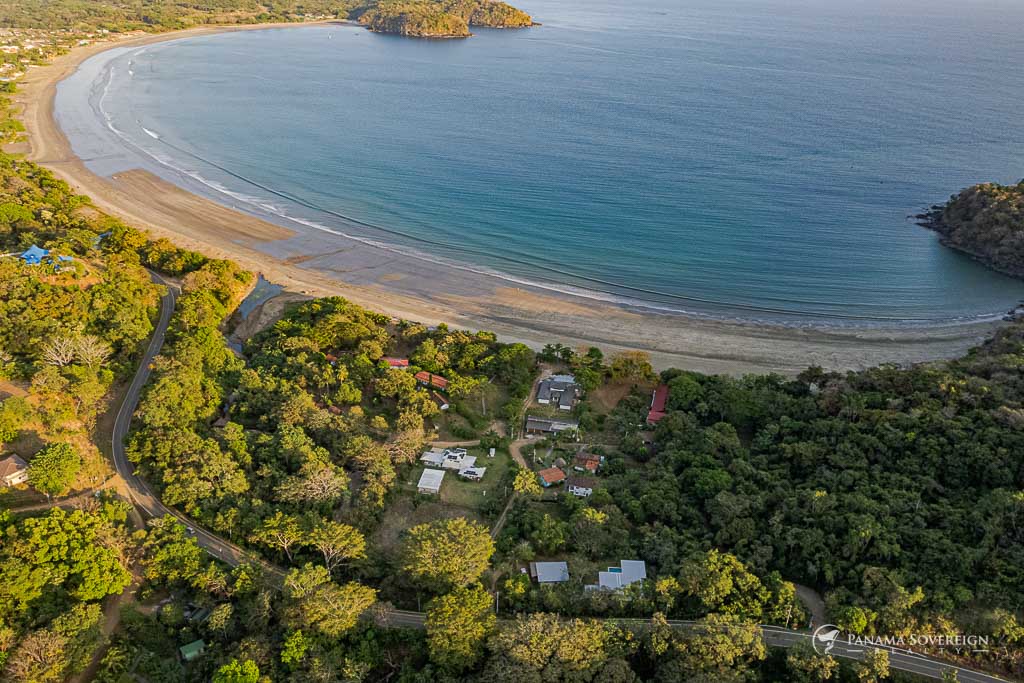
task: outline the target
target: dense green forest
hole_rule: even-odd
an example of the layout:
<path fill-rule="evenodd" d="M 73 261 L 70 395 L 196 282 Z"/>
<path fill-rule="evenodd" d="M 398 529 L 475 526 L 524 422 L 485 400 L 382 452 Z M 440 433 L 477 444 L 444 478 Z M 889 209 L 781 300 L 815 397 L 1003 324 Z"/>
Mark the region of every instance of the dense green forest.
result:
<path fill-rule="evenodd" d="M 105 597 L 120 594 L 131 582 L 132 543 L 125 522 L 130 504 L 111 499 L 95 503 L 93 510 L 66 512 L 57 508 L 42 516 L 14 520 L 8 512 L 0 511 L 0 671 L 4 680 L 43 683 L 57 682 L 83 670 L 102 641 L 103 614 L 99 603 Z"/>
<path fill-rule="evenodd" d="M 136 0 L 116 0 L 109 2 L 94 0 L 0 0 L 0 26 L 59 30 L 166 31 L 212 24 L 251 24 L 273 22 L 297 22 L 324 18 L 357 19 L 373 30 L 412 36 L 469 36 L 469 26 L 508 27 L 530 26 L 532 21 L 529 15 L 505 3 L 494 0 L 313 0 L 277 2 L 261 0 L 208 0 L 199 4 L 170 0 L 143 2 Z"/>
<path fill-rule="evenodd" d="M 948 203 L 922 216 L 925 225 L 942 235 L 944 244 L 972 255 L 990 267 L 1016 277 L 1024 277 L 1024 179 L 1015 185 L 981 184 L 970 187 L 953 196 Z"/>

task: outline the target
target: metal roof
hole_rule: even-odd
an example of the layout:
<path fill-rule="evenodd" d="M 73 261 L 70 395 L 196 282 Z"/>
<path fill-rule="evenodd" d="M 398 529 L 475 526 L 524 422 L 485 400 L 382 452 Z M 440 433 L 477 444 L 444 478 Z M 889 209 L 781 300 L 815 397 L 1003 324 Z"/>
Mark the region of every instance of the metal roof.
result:
<path fill-rule="evenodd" d="M 438 492 L 441 486 L 445 474 L 444 470 L 425 468 L 418 483 L 418 488 L 430 490 L 434 492 Z"/>
<path fill-rule="evenodd" d="M 531 564 L 532 573 L 536 576 L 538 583 L 548 583 L 565 582 L 569 580 L 569 574 L 566 562 L 535 562 Z"/>

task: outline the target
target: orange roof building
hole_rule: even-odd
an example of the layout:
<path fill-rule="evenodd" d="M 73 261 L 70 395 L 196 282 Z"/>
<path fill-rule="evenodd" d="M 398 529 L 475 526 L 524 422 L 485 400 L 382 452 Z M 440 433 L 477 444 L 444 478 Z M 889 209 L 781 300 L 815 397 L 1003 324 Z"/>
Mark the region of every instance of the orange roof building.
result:
<path fill-rule="evenodd" d="M 556 484 L 562 483 L 566 478 L 565 473 L 560 469 L 554 467 L 541 470 L 537 473 L 538 479 L 541 485 L 546 488 Z"/>
<path fill-rule="evenodd" d="M 433 374 L 426 371 L 420 371 L 414 375 L 415 378 L 421 385 L 435 388 L 441 391 L 446 391 L 449 383 L 447 379 L 438 375 Z"/>

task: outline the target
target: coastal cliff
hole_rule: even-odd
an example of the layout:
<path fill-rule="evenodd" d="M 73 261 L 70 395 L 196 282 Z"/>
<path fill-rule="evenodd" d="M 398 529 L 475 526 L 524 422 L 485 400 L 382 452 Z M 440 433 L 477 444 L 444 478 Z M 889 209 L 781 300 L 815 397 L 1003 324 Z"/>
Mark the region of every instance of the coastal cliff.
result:
<path fill-rule="evenodd" d="M 457 0 L 445 1 L 431 0 L 408 2 L 386 0 L 367 4 L 354 10 L 351 16 L 373 31 L 413 37 L 440 38 L 457 38 L 471 36 L 470 27 L 475 26 L 495 28 L 519 28 L 533 25 L 530 15 L 503 2 L 484 0 Z"/>
<path fill-rule="evenodd" d="M 968 254 L 993 269 L 1015 277 L 1024 277 L 1024 180 L 1014 185 L 1001 185 L 993 183 L 979 184 L 968 188 L 953 196 L 946 204 L 933 207 L 932 211 L 918 216 L 922 225 L 940 234 L 945 245 Z"/>

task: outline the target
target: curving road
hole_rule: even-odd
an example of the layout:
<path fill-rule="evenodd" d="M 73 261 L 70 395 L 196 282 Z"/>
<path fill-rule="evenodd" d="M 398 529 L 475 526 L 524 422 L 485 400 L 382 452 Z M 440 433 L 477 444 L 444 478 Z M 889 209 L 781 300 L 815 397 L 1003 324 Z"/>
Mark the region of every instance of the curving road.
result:
<path fill-rule="evenodd" d="M 133 503 L 149 517 L 173 516 L 191 529 L 199 545 L 216 558 L 232 566 L 247 562 L 261 566 L 270 574 L 280 579 L 285 575 L 284 571 L 201 527 L 181 513 L 164 505 L 144 480 L 134 473 L 134 466 L 127 458 L 124 445 L 131 421 L 150 373 L 152 363 L 162 348 L 178 295 L 178 288 L 153 272 L 153 280 L 168 289 L 161 301 L 160 317 L 140 365 L 123 399 L 114 422 L 112 445 L 115 468 L 126 484 Z M 945 672 L 955 671 L 961 683 L 1005 683 L 1005 679 L 972 670 L 960 668 L 898 648 L 884 647 L 889 653 L 890 668 L 940 680 Z M 791 648 L 801 644 L 812 644 L 813 634 L 807 631 L 798 631 L 772 626 L 759 626 L 767 646 Z M 394 627 L 424 628 L 426 614 L 419 612 L 392 610 L 387 615 L 387 624 Z M 836 640 L 830 655 L 857 660 L 863 659 L 865 649 Z M 700 628 L 700 622 L 675 620 L 667 622 L 674 627 L 684 629 Z M 650 622 L 642 619 L 607 619 L 623 625 L 641 626 Z"/>
<path fill-rule="evenodd" d="M 204 529 L 181 513 L 164 505 L 145 481 L 134 472 L 134 465 L 128 460 L 125 450 L 125 441 L 143 389 L 149 377 L 152 364 L 162 348 L 179 292 L 177 286 L 168 282 L 155 273 L 150 273 L 154 282 L 164 285 L 167 291 L 161 298 L 160 316 L 139 367 L 123 398 L 114 422 L 112 441 L 112 450 L 115 469 L 125 482 L 133 503 L 145 514 L 152 517 L 174 516 L 190 529 L 201 547 L 213 556 L 233 566 L 245 563 L 256 563 L 274 576 L 284 577 L 283 571 L 224 539 Z"/>

